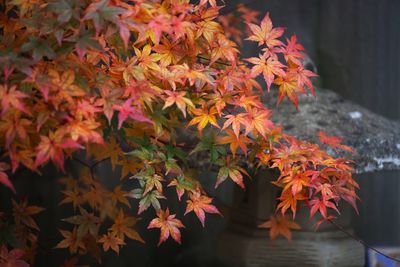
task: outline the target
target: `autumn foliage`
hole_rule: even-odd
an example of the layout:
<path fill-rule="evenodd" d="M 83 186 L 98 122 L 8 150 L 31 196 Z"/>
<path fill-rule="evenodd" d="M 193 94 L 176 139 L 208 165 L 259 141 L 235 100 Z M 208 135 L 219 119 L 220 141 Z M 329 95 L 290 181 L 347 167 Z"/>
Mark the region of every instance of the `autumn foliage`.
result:
<path fill-rule="evenodd" d="M 215 188 L 231 180 L 243 189 L 251 165 L 260 172 L 275 168 L 280 174 L 274 184 L 282 189 L 277 210 L 280 214 L 261 226 L 271 229 L 271 238 L 281 234 L 291 239 L 290 229 L 297 229 L 298 225 L 287 218 L 294 218 L 300 202 L 310 207 L 310 216 L 327 220 L 339 213 L 337 205 L 342 199 L 356 207 L 356 184 L 351 175 L 351 162 L 342 158 L 333 158 L 318 145 L 299 140 L 286 134 L 271 121 L 272 111 L 262 103 L 262 96 L 273 90 L 278 90 L 277 104 L 287 99 L 297 107 L 299 94 L 315 93 L 311 78 L 317 75 L 303 67 L 304 49 L 295 36 L 284 38 L 284 28 L 274 28 L 268 14 L 258 22 L 258 13 L 241 4 L 233 13 L 220 14 L 224 9 L 214 0 L 189 1 L 185 0 L 136 0 L 130 1 L 112 0 L 90 1 L 83 0 L 19 1 L 6 0 L 0 15 L 0 143 L 1 147 L 0 182 L 14 192 L 13 173 L 22 168 L 38 173 L 45 164 L 53 164 L 67 176 L 61 180 L 63 187 L 61 205 L 72 205 L 75 214 L 64 219 L 66 229 L 60 229 L 60 241 L 53 246 L 77 255 L 89 253 L 101 261 L 101 251 L 114 250 L 117 254 L 129 239 L 145 242 L 135 228 L 139 215 L 148 211 L 156 216 L 148 224 L 148 228 L 160 231 L 159 245 L 170 238 L 181 244 L 181 231 L 186 227 L 175 214 L 164 194 L 168 187 L 176 189 L 176 196 L 185 208 L 187 216 L 196 215 L 204 227 L 208 215 L 221 213 L 193 174 L 198 157 L 215 172 Z M 43 210 L 22 200 L 13 202 L 13 219 L 0 218 L 0 225 L 14 224 L 13 234 L 22 241 L 17 248 L 6 240 L 0 246 L 0 266 L 28 266 L 25 262 L 33 262 L 39 227 L 32 217 Z M 98 162 L 110 161 L 113 170 L 120 170 L 121 185 L 111 189 L 102 184 L 94 172 Z M 241 59 L 238 46 L 246 42 L 256 42 L 260 49 L 253 57 Z M 340 143 L 341 139 L 320 134 L 322 143 L 337 149 L 351 150 Z M 82 164 L 82 173 L 74 177 L 66 167 L 66 160 Z M 131 179 L 129 188 L 122 187 L 122 181 Z M 233 28 L 238 17 L 244 24 Z M 77 264 L 76 257 L 67 262 Z"/>

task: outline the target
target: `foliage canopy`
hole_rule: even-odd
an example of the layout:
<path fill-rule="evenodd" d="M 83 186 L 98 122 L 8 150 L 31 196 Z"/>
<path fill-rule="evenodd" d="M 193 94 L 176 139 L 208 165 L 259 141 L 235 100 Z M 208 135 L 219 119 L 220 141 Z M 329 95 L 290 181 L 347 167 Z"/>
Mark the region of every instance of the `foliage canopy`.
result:
<path fill-rule="evenodd" d="M 290 239 L 290 230 L 299 226 L 283 215 L 290 213 L 295 218 L 298 203 L 302 202 L 310 207 L 310 216 L 321 215 L 322 221 L 332 218 L 340 200 L 345 200 L 355 207 L 357 185 L 352 178 L 350 161 L 340 158 L 333 158 L 318 145 L 299 140 L 286 134 L 271 121 L 272 112 L 261 101 L 264 91 L 259 81 L 264 80 L 267 90 L 278 90 L 277 104 L 287 98 L 297 107 L 299 94 L 315 93 L 311 78 L 317 75 L 303 67 L 304 49 L 297 41 L 297 37 L 283 38 L 284 28 L 274 28 L 268 14 L 259 22 L 257 13 L 240 4 L 233 14 L 219 15 L 221 7 L 213 0 L 200 0 L 196 5 L 187 0 L 135 0 L 131 1 L 111 0 L 38 0 L 28 1 L 6 0 L 0 15 L 0 141 L 2 156 L 0 166 L 0 182 L 15 193 L 11 175 L 20 167 L 39 173 L 42 166 L 51 163 L 64 173 L 69 173 L 64 164 L 67 159 L 78 159 L 84 149 L 87 160 L 98 162 L 109 159 L 113 169 L 121 168 L 121 185 L 111 189 L 102 184 L 93 171 L 93 165 L 77 177 L 70 175 L 60 181 L 64 186 L 62 204 L 72 205 L 75 215 L 64 219 L 71 227 L 60 230 L 61 241 L 55 247 L 68 249 L 71 254 L 91 254 L 100 261 L 100 249 L 118 252 L 128 239 L 144 242 L 134 227 L 141 213 L 154 209 L 155 218 L 149 222 L 148 229 L 160 228 L 160 245 L 170 237 L 180 244 L 183 225 L 170 208 L 164 194 L 167 187 L 173 187 L 180 202 L 187 207 L 184 215 L 194 213 L 204 227 L 208 214 L 221 214 L 196 178 L 194 159 L 201 159 L 202 163 L 216 170 L 215 187 L 229 180 L 244 188 L 248 168 L 277 169 L 280 174 L 274 184 L 282 188 L 277 209 L 282 213 L 261 226 L 271 229 L 271 238 L 281 234 Z M 17 249 L 10 240 L 1 240 L 0 263 L 28 266 L 22 259 L 32 263 L 37 245 L 37 232 L 39 228 L 32 217 L 43 210 L 23 202 L 13 202 L 13 223 L 1 216 L 1 225 L 14 224 L 13 232 L 20 241 Z M 242 31 L 249 37 L 245 40 L 258 43 L 260 55 L 244 59 L 240 57 L 239 47 Z M 335 149 L 350 149 L 340 143 L 340 139 L 320 133 L 321 140 Z M 66 262 L 65 266 L 75 266 L 78 261 L 74 258 Z M 130 188 L 122 188 L 122 181 L 130 179 Z M 139 200 L 138 208 L 132 206 L 131 198 Z M 234 27 L 239 17 L 245 24 Z"/>

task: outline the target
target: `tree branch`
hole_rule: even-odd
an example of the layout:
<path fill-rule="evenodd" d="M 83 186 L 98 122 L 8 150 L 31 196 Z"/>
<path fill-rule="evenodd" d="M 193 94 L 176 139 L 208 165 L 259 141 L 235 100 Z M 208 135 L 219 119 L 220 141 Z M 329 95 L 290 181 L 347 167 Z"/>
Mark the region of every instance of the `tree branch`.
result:
<path fill-rule="evenodd" d="M 384 253 L 373 247 L 369 245 L 364 241 L 353 234 L 344 229 L 344 227 L 330 219 L 327 220 L 339 230 L 344 233 L 348 236 L 354 240 L 358 242 L 364 246 L 368 248 L 385 257 L 398 263 L 400 263 L 400 259 L 395 258 Z"/>

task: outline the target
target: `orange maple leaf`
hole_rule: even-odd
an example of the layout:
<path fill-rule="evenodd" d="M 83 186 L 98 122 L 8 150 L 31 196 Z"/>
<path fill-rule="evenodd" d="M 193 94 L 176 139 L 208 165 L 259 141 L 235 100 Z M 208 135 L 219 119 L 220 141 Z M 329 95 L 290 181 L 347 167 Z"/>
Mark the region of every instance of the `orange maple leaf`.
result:
<path fill-rule="evenodd" d="M 194 193 L 189 194 L 190 199 L 188 200 L 187 201 L 187 205 L 185 213 L 185 215 L 193 210 L 199 219 L 203 227 L 205 226 L 205 212 L 210 213 L 222 215 L 219 211 L 215 206 L 211 204 L 212 200 L 212 198 L 210 198 L 204 195 L 202 195 L 198 192 L 194 192 Z"/>
<path fill-rule="evenodd" d="M 85 248 L 84 244 L 82 240 L 78 238 L 77 227 L 74 227 L 72 231 L 73 232 L 71 232 L 64 230 L 59 230 L 62 235 L 65 238 L 57 244 L 55 248 L 61 248 L 59 249 L 68 248 L 70 253 L 77 253 L 78 249 L 83 249 Z"/>
<path fill-rule="evenodd" d="M 115 235 L 114 233 L 110 232 L 101 237 L 98 242 L 101 243 L 103 243 L 103 247 L 104 251 L 107 251 L 111 248 L 113 250 L 118 254 L 119 254 L 119 247 L 125 244 L 123 240 Z"/>
<path fill-rule="evenodd" d="M 165 103 L 163 109 L 164 109 L 173 105 L 174 104 L 178 105 L 177 106 L 182 112 L 184 116 L 185 118 L 186 116 L 186 107 L 187 105 L 193 108 L 194 108 L 194 106 L 192 102 L 189 98 L 184 97 L 186 94 L 186 92 L 178 92 L 166 90 L 163 92 L 168 95 L 168 96 L 165 101 Z"/>
<path fill-rule="evenodd" d="M 227 119 L 224 123 L 222 130 L 224 130 L 230 126 L 231 124 L 232 126 L 233 131 L 237 137 L 239 138 L 239 136 L 241 125 L 246 125 L 245 114 L 241 113 L 234 115 L 230 114 L 223 117 Z"/>
<path fill-rule="evenodd" d="M 256 77 L 260 74 L 262 73 L 265 81 L 267 84 L 268 91 L 270 91 L 271 84 L 273 83 L 276 74 L 279 78 L 279 76 L 285 76 L 284 65 L 278 61 L 278 59 L 273 57 L 264 55 L 260 55 L 259 58 L 253 57 L 245 60 L 255 65 L 250 69 L 252 70 L 250 74 L 252 78 Z"/>
<path fill-rule="evenodd" d="M 282 201 L 278 204 L 277 209 L 281 209 L 281 212 L 283 216 L 289 208 L 290 208 L 293 214 L 293 218 L 295 217 L 297 208 L 297 203 L 299 200 L 303 200 L 308 199 L 304 194 L 300 193 L 293 195 L 291 191 L 286 190 L 285 192 L 284 190 L 279 198 L 280 201 Z"/>
<path fill-rule="evenodd" d="M 220 127 L 217 122 L 216 115 L 218 113 L 217 109 L 213 106 L 209 111 L 206 106 L 201 109 L 191 109 L 191 112 L 196 115 L 189 123 L 187 127 L 197 124 L 197 127 L 200 134 L 202 133 L 202 131 L 209 123 L 218 128 L 220 128 Z"/>
<path fill-rule="evenodd" d="M 184 226 L 180 220 L 175 218 L 176 214 L 170 214 L 170 212 L 168 208 L 164 211 L 160 209 L 157 213 L 158 218 L 153 219 L 150 223 L 147 228 L 149 229 L 156 228 L 160 228 L 161 231 L 158 246 L 162 243 L 166 241 L 169 237 L 170 235 L 177 243 L 181 244 L 181 234 L 179 228 L 184 228 Z"/>
<path fill-rule="evenodd" d="M 291 229 L 296 229 L 296 230 L 300 229 L 300 226 L 296 223 L 294 221 L 288 220 L 285 216 L 281 215 L 275 215 L 277 216 L 272 216 L 271 215 L 270 220 L 258 226 L 261 228 L 265 228 L 270 229 L 269 234 L 271 239 L 274 240 L 279 235 L 283 235 L 286 239 L 290 241 L 292 240 L 292 236 Z"/>
<path fill-rule="evenodd" d="M 13 200 L 12 199 L 12 204 L 13 208 L 12 209 L 15 222 L 17 225 L 22 224 L 29 227 L 38 230 L 40 229 L 32 217 L 32 215 L 35 215 L 45 210 L 44 208 L 37 206 L 28 206 L 28 203 L 26 198 L 25 200 L 20 203 L 18 203 Z"/>
<path fill-rule="evenodd" d="M 238 148 L 239 147 L 240 147 L 244 154 L 247 155 L 247 144 L 252 143 L 252 140 L 248 138 L 245 134 L 242 134 L 238 136 L 236 134 L 233 130 L 229 129 L 224 132 L 228 135 L 221 137 L 220 135 L 216 140 L 217 144 L 229 144 L 233 155 L 234 157 Z"/>
<path fill-rule="evenodd" d="M 284 43 L 277 39 L 282 36 L 284 32 L 284 28 L 273 28 L 273 26 L 271 20 L 269 16 L 268 12 L 261 22 L 260 26 L 251 23 L 247 23 L 253 35 L 246 39 L 247 40 L 258 42 L 259 46 L 264 44 L 268 46 L 269 47 L 280 46 Z"/>
<path fill-rule="evenodd" d="M 128 216 L 125 215 L 122 209 L 120 209 L 118 214 L 114 221 L 114 224 L 110 227 L 110 231 L 117 237 L 124 241 L 126 236 L 131 239 L 134 240 L 140 241 L 140 242 L 144 243 L 144 240 L 140 237 L 139 233 L 132 228 L 136 223 L 138 220 L 137 218 Z"/>
<path fill-rule="evenodd" d="M 267 109 L 259 109 L 253 108 L 246 112 L 246 126 L 245 135 L 248 135 L 250 132 L 255 131 L 259 133 L 262 137 L 266 138 L 267 132 L 273 127 L 273 123 L 268 119 L 271 117 L 271 111 Z"/>
<path fill-rule="evenodd" d="M 298 83 L 295 75 L 291 75 L 289 74 L 284 76 L 276 78 L 273 82 L 279 86 L 279 91 L 278 102 L 276 103 L 280 104 L 286 95 L 288 97 L 291 102 L 295 105 L 296 109 L 298 108 L 298 98 L 296 92 L 301 92 L 302 88 L 298 88 Z"/>
<path fill-rule="evenodd" d="M 3 84 L 5 85 L 0 85 L 0 89 L 1 109 L 1 115 L 2 115 L 12 107 L 16 108 L 16 109 L 26 113 L 30 116 L 31 114 L 22 101 L 23 98 L 27 98 L 29 96 L 24 93 L 18 90 L 17 89 L 16 85 L 12 85 L 9 89 L 7 84 Z"/>

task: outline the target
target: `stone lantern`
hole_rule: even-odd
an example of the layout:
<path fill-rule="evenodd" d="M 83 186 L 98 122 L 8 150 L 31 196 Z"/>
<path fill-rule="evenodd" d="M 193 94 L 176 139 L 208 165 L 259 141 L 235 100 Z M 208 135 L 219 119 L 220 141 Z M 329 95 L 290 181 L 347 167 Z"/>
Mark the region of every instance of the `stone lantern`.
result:
<path fill-rule="evenodd" d="M 235 199 L 228 228 L 220 235 L 218 243 L 218 254 L 221 261 L 231 266 L 363 266 L 365 253 L 363 246 L 329 223 L 322 224 L 316 232 L 312 225 L 316 222 L 309 222 L 308 213 L 305 209 L 299 211 L 296 220 L 302 225 L 302 230 L 293 232 L 293 241 L 289 243 L 286 239 L 269 240 L 267 229 L 261 229 L 257 227 L 274 213 L 276 206 L 277 190 L 266 177 L 274 175 L 271 173 L 259 172 L 245 192 L 235 192 Z M 285 132 L 303 140 L 317 142 L 317 134 L 321 129 L 328 134 L 343 137 L 345 144 L 350 146 L 357 152 L 353 155 L 346 152 L 328 151 L 331 155 L 349 158 L 355 161 L 355 174 L 384 170 L 393 170 L 400 169 L 400 123 L 394 122 L 375 114 L 360 106 L 344 99 L 332 91 L 319 89 L 316 97 L 310 96 L 303 96 L 299 98 L 299 108 L 298 112 L 289 101 L 283 103 L 277 108 L 273 109 L 274 118 L 276 123 L 282 125 Z M 347 231 L 352 232 L 351 223 L 351 215 L 356 212 L 343 205 L 339 222 Z M 266 98 L 267 105 L 272 108 L 276 103 L 270 103 Z M 277 98 L 267 96 L 271 101 Z"/>

